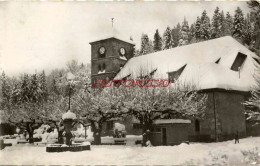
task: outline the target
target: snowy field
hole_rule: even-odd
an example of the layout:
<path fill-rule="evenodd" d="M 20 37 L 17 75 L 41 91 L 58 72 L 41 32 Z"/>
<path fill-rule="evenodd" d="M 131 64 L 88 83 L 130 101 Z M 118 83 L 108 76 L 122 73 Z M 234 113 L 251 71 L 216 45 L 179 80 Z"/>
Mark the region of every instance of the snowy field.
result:
<path fill-rule="evenodd" d="M 133 164 L 166 165 L 211 165 L 215 164 L 224 165 L 260 165 L 260 137 L 251 137 L 251 138 L 240 139 L 240 144 L 234 144 L 234 141 L 230 141 L 217 143 L 193 143 L 189 145 L 183 144 L 176 146 L 143 147 L 137 146 L 120 146 L 112 145 L 92 146 L 91 151 L 75 152 L 51 153 L 47 153 L 45 147 L 26 144 L 23 145 L 19 144 L 11 147 L 7 147 L 0 151 L 0 165 L 31 165 L 31 164 L 35 165 L 39 164 L 44 165 L 56 164 L 60 165 L 69 164 L 67 165 L 108 164 L 114 164 L 118 165 Z"/>

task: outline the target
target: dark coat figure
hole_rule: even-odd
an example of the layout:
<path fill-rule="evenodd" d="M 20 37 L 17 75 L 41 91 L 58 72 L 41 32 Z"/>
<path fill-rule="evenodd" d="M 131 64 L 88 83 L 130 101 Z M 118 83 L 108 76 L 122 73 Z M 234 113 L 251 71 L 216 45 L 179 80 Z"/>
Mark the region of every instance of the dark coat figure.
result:
<path fill-rule="evenodd" d="M 148 129 L 144 132 L 143 137 L 143 142 L 142 146 L 148 146 L 146 145 L 147 141 L 150 141 L 150 130 Z"/>
<path fill-rule="evenodd" d="M 142 146 L 146 146 L 147 136 L 146 132 L 144 132 L 143 135 L 143 139 Z"/>
<path fill-rule="evenodd" d="M 235 144 L 238 143 L 239 143 L 239 137 L 238 130 L 235 135 Z"/>

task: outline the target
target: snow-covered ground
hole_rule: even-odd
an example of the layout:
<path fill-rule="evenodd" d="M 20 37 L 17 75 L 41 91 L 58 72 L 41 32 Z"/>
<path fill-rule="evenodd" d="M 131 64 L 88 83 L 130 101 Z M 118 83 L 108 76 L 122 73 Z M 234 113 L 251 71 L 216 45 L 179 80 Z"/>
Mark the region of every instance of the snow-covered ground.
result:
<path fill-rule="evenodd" d="M 93 164 L 114 164 L 118 165 L 133 164 L 139 164 L 143 165 L 145 164 L 154 165 L 158 164 L 162 165 L 211 165 L 215 164 L 224 165 L 243 165 L 260 164 L 260 137 L 251 137 L 249 138 L 241 139 L 239 144 L 234 144 L 234 141 L 230 141 L 217 143 L 193 143 L 189 145 L 183 144 L 176 146 L 143 147 L 137 146 L 117 146 L 113 145 L 91 146 L 91 151 L 75 152 L 49 153 L 46 152 L 46 147 L 42 146 L 36 146 L 27 144 L 23 146 L 19 144 L 11 147 L 7 147 L 0 152 L 0 165 L 12 164 L 19 165 L 34 165 L 39 164 L 43 165 L 58 164 L 65 164 L 74 165 L 78 164 L 82 165 Z"/>

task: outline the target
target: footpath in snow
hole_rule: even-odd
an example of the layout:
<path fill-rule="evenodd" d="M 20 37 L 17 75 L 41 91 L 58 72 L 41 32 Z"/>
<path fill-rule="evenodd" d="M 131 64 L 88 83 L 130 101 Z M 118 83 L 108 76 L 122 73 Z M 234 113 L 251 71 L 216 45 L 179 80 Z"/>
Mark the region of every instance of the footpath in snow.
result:
<path fill-rule="evenodd" d="M 6 147 L 4 150 L 0 151 L 0 165 L 44 165 L 56 164 L 61 165 L 83 165 L 110 164 L 123 165 L 127 164 L 156 165 L 210 165 L 216 164 L 221 165 L 260 165 L 260 137 L 251 137 L 249 138 L 241 139 L 239 144 L 234 144 L 234 141 L 221 142 L 217 143 L 191 143 L 190 145 L 184 144 L 176 146 L 141 147 L 139 146 L 116 146 L 114 145 L 110 146 L 106 145 L 98 146 L 92 146 L 91 151 L 75 152 L 51 153 L 46 153 L 46 147 L 42 146 L 41 147 L 32 145 L 17 145 L 10 147 Z"/>

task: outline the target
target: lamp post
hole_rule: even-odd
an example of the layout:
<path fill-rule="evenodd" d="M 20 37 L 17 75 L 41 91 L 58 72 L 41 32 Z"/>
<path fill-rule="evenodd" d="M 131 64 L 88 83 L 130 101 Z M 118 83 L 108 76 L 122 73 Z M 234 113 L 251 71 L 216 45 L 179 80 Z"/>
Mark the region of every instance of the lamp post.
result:
<path fill-rule="evenodd" d="M 67 79 L 69 88 L 69 105 L 68 110 L 70 110 L 70 105 L 71 91 L 71 86 L 75 77 L 70 71 L 67 75 Z"/>

